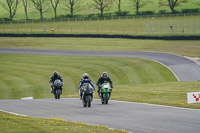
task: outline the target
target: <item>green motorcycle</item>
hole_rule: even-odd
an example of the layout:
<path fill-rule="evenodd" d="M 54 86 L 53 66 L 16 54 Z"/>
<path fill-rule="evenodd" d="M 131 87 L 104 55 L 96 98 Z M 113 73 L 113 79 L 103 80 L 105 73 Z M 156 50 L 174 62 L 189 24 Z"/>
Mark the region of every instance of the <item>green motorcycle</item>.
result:
<path fill-rule="evenodd" d="M 109 84 L 107 83 L 105 83 L 101 85 L 101 88 L 99 92 L 99 96 L 101 99 L 102 104 L 108 104 L 108 101 L 110 98 L 112 90 Z"/>

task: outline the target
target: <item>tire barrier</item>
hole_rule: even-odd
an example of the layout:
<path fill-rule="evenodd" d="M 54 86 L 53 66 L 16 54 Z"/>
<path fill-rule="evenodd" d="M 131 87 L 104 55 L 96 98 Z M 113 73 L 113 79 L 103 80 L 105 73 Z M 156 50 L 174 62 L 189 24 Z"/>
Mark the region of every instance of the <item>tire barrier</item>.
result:
<path fill-rule="evenodd" d="M 89 38 L 114 38 L 131 39 L 145 39 L 162 40 L 200 40 L 200 35 L 189 35 L 185 36 L 183 35 L 175 36 L 177 35 L 173 36 L 152 36 L 136 35 L 137 36 L 131 35 L 115 35 L 99 34 L 11 34 L 13 33 L 7 34 L 1 34 L 0 32 L 0 37 L 66 37 Z"/>

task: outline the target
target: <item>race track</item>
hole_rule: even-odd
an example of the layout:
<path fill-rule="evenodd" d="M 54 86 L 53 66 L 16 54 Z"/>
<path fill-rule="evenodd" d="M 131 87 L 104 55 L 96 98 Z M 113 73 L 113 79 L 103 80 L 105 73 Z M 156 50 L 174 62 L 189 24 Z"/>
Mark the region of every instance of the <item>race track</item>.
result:
<path fill-rule="evenodd" d="M 59 118 L 68 120 L 72 121 L 81 122 L 94 125 L 104 125 L 110 128 L 120 129 L 124 129 L 130 132 L 137 133 L 193 133 L 191 132 L 198 133 L 200 130 L 200 120 L 199 118 L 200 114 L 200 110 L 181 108 L 172 107 L 155 105 L 148 104 L 114 101 L 109 101 L 109 105 L 102 105 L 99 100 L 93 100 L 91 108 L 84 108 L 81 100 L 74 98 L 67 98 L 65 99 L 56 100 L 54 99 L 46 99 L 24 100 L 0 100 L 0 110 L 4 110 L 8 112 L 12 112 L 17 113 L 22 115 L 26 115 L 36 117 Z"/>
<path fill-rule="evenodd" d="M 140 58 L 144 59 L 153 60 L 161 63 L 168 67 L 175 75 L 179 81 L 200 81 L 200 65 L 189 59 L 185 57 L 177 55 L 165 53 L 149 52 L 145 52 L 129 51 L 131 52 L 125 51 L 79 51 L 59 50 L 47 50 L 27 49 L 16 49 L 0 48 L 0 53 L 10 53 L 29 54 L 49 55 L 61 55 L 80 56 L 100 56 L 119 57 L 129 57 Z"/>

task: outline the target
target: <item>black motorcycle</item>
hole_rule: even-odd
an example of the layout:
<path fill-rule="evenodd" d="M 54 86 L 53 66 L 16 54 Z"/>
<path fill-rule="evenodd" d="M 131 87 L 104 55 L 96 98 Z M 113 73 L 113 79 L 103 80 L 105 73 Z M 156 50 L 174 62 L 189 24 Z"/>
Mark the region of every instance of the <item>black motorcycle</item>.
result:
<path fill-rule="evenodd" d="M 91 104 L 93 97 L 94 90 L 93 87 L 91 87 L 89 83 L 85 83 L 83 84 L 81 90 L 82 88 L 81 92 L 82 90 L 82 98 L 83 106 L 86 107 L 91 107 Z"/>
<path fill-rule="evenodd" d="M 60 95 L 62 94 L 62 90 L 63 82 L 62 82 L 58 79 L 54 81 L 53 87 L 53 91 L 55 98 L 56 99 L 60 99 Z"/>

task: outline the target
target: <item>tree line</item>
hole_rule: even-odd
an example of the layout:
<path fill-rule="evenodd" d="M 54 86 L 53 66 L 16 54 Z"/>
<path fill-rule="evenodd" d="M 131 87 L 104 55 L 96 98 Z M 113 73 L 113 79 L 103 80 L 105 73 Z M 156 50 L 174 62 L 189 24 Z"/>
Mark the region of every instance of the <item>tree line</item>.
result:
<path fill-rule="evenodd" d="M 54 13 L 54 18 L 57 18 L 57 10 L 58 8 L 62 8 L 68 11 L 69 11 L 71 17 L 73 17 L 75 12 L 82 10 L 85 3 L 89 7 L 93 7 L 95 9 L 99 10 L 100 14 L 100 16 L 103 16 L 105 10 L 107 10 L 112 6 L 115 4 L 117 5 L 117 14 L 120 15 L 122 14 L 121 8 L 125 3 L 129 3 L 130 7 L 130 8 L 134 8 L 136 11 L 136 15 L 139 15 L 139 10 L 148 4 L 153 3 L 153 0 L 90 0 L 90 3 L 86 3 L 88 1 L 82 0 L 5 0 L 0 3 L 4 9 L 5 8 L 9 13 L 9 17 L 10 21 L 12 21 L 20 4 L 22 3 L 24 10 L 26 18 L 27 20 L 28 18 L 28 5 L 33 5 L 36 10 L 39 11 L 40 15 L 40 19 L 43 19 L 43 14 L 48 10 L 46 9 L 50 7 L 53 9 Z M 158 6 L 159 4 L 160 8 L 161 6 L 165 6 L 169 7 L 172 13 L 175 13 L 175 7 L 179 6 L 181 3 L 185 3 L 189 0 L 159 0 Z M 199 4 L 200 6 L 200 2 L 195 4 Z"/>

